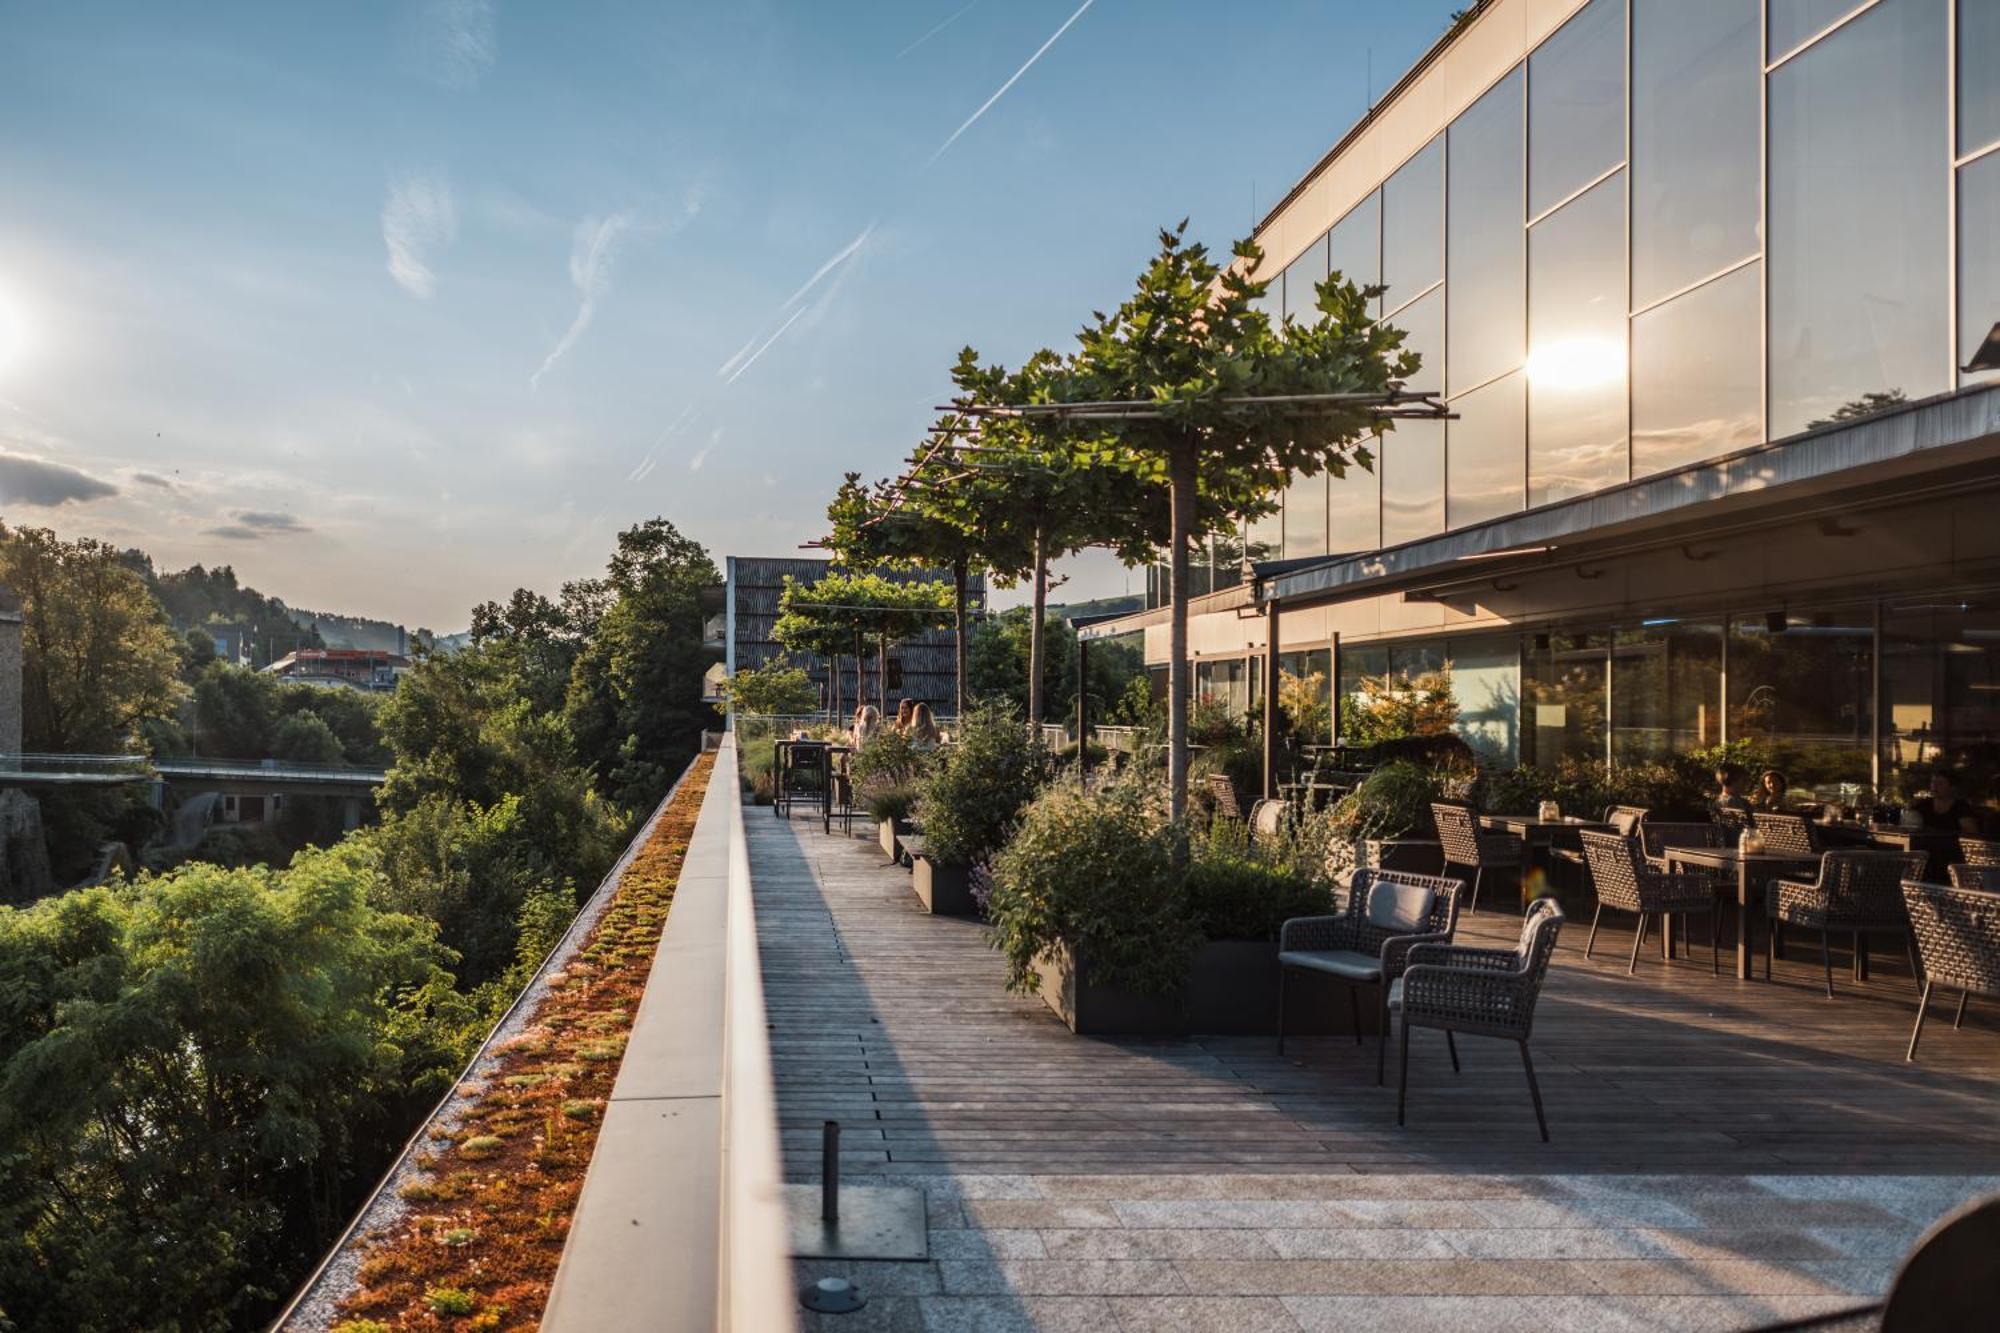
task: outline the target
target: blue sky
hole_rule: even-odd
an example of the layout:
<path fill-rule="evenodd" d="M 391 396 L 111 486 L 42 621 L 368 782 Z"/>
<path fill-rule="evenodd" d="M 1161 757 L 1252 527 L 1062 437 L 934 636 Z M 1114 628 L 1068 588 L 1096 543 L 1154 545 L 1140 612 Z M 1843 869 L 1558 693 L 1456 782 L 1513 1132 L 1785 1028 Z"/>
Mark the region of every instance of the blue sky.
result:
<path fill-rule="evenodd" d="M 594 572 L 619 527 L 661 513 L 722 554 L 786 554 L 817 533 L 841 472 L 889 473 L 932 417 L 960 345 L 1011 362 L 1041 344 L 1064 346 L 1091 309 L 1118 300 L 1164 224 L 1189 216 L 1199 237 L 1226 247 L 1364 111 L 1371 79 L 1378 94 L 1444 30 L 1452 0 L 1092 0 L 913 0 L 666 4 L 458 0 L 342 5 L 0 3 L 0 518 L 147 547 L 165 565 L 232 562 L 247 581 L 292 603 L 456 630 L 475 601 Z M 1072 561 L 1068 595 L 1123 591 L 1129 579 L 1107 559 Z"/>

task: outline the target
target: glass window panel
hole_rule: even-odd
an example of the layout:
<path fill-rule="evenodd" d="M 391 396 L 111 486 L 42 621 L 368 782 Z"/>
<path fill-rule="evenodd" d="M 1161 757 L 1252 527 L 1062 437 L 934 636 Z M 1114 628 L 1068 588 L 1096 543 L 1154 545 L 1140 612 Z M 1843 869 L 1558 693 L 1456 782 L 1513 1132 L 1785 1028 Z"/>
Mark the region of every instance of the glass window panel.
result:
<path fill-rule="evenodd" d="M 1603 182 L 1538 223 L 1529 236 L 1530 345 L 1528 362 L 1529 444 L 1528 504 L 1533 507 L 1628 480 L 1626 441 L 1627 387 L 1627 343 L 1624 180 L 1621 174 Z"/>
<path fill-rule="evenodd" d="M 1236 586 L 1242 581 L 1243 542 L 1240 528 L 1215 535 L 1212 540 L 1212 588 L 1217 591 Z"/>
<path fill-rule="evenodd" d="M 1625 0 L 1593 0 L 1533 52 L 1529 70 L 1529 217 L 1541 214 L 1619 163 L 1624 158 L 1625 38 Z"/>
<path fill-rule="evenodd" d="M 1322 473 L 1312 477 L 1295 476 L 1285 495 L 1283 517 L 1283 559 L 1327 554 L 1327 475 Z"/>
<path fill-rule="evenodd" d="M 1945 134 L 1945 95 L 1938 71 L 1945 58 L 1944 7 L 1929 0 L 1882 0 L 1874 8 L 1774 72 L 1769 79 L 1770 169 L 1770 433 L 1774 437 L 1947 389 L 1946 190 L 1937 147 Z"/>
<path fill-rule="evenodd" d="M 1958 194 L 1959 225 L 1958 242 L 1959 364 L 1969 361 L 2000 319 L 2000 153 L 1995 153 L 1959 169 Z M 2000 371 L 1963 376 L 1966 383 L 2000 378 Z"/>
<path fill-rule="evenodd" d="M 1439 282 L 1443 275 L 1444 212 L 1443 193 L 1444 137 L 1440 134 L 1386 180 L 1382 190 L 1382 282 L 1387 288 L 1384 309 L 1392 309 Z"/>
<path fill-rule="evenodd" d="M 1374 551 L 1380 544 L 1380 516 L 1382 440 L 1378 438 L 1367 442 L 1367 447 L 1375 461 L 1372 470 L 1356 465 L 1347 467 L 1343 477 L 1328 476 L 1327 517 L 1327 538 L 1330 550 L 1337 552 Z"/>
<path fill-rule="evenodd" d="M 1989 0 L 1959 0 L 1957 23 L 1959 116 L 1958 121 L 1958 149 L 1962 156 L 2000 141 L 2000 6 Z"/>
<path fill-rule="evenodd" d="M 1882 780 L 1886 790 L 1905 797 L 1920 793 L 1932 769 L 1941 766 L 1957 771 L 1959 795 L 1986 805 L 2000 792 L 2000 686 L 2000 610 L 1975 606 L 1890 607 L 1882 622 Z"/>
<path fill-rule="evenodd" d="M 1252 563 L 1279 559 L 1282 551 L 1282 512 L 1250 521 L 1247 527 L 1246 544 L 1246 560 Z"/>
<path fill-rule="evenodd" d="M 1835 22 L 1860 7 L 1868 0 L 1768 0 L 1770 33 L 1769 56 L 1775 61 L 1824 31 Z"/>
<path fill-rule="evenodd" d="M 1453 729 L 1479 754 L 1482 763 L 1510 769 L 1518 762 L 1521 678 L 1518 640 L 1512 637 L 1453 640 L 1448 644 L 1453 696 L 1459 708 Z"/>
<path fill-rule="evenodd" d="M 1612 648 L 1612 748 L 1615 761 L 1623 763 L 1665 759 L 1721 743 L 1721 678 L 1723 627 L 1719 622 L 1658 621 L 1616 631 Z"/>
<path fill-rule="evenodd" d="M 1546 633 L 1528 636 L 1521 641 L 1521 686 L 1520 763 L 1551 768 L 1566 758 L 1602 762 L 1605 756 L 1607 634 Z"/>
<path fill-rule="evenodd" d="M 1632 321 L 1632 476 L 1645 476 L 1725 454 L 1761 442 L 1760 318 L 1762 297 L 1759 265 L 1753 264 L 1641 314 Z"/>
<path fill-rule="evenodd" d="M 1380 222 L 1381 213 L 1380 192 L 1375 192 L 1357 205 L 1330 231 L 1328 239 L 1328 262 L 1330 271 L 1339 273 L 1350 282 L 1363 287 L 1380 284 L 1381 245 Z"/>
<path fill-rule="evenodd" d="M 1448 384 L 1453 393 L 1482 383 L 1519 366 L 1523 356 L 1525 309 L 1524 181 L 1522 154 L 1522 70 L 1517 67 L 1456 119 L 1450 128 L 1448 160 L 1447 278 L 1450 294 L 1447 324 Z"/>
<path fill-rule="evenodd" d="M 1281 653 L 1279 659 L 1280 683 L 1279 704 L 1289 732 L 1300 744 L 1325 744 L 1331 739 L 1331 705 L 1333 685 L 1331 677 L 1331 649 L 1321 648 Z"/>
<path fill-rule="evenodd" d="M 1785 629 L 1772 633 L 1764 613 L 1731 618 L 1728 654 L 1728 725 L 1730 742 L 1749 742 L 1766 762 L 1782 770 L 1794 788 L 1870 781 L 1873 610 L 1869 605 L 1859 605 L 1784 614 Z"/>
<path fill-rule="evenodd" d="M 1205 538 L 1191 543 L 1189 567 L 1189 597 L 1205 595 L 1213 590 L 1210 544 Z"/>
<path fill-rule="evenodd" d="M 1759 142 L 1762 82 L 1757 0 L 1633 0 L 1631 143 L 1633 306 L 1645 307 L 1759 250 Z"/>
<path fill-rule="evenodd" d="M 1524 376 L 1518 372 L 1452 401 L 1451 407 L 1461 415 L 1447 424 L 1447 520 L 1451 528 L 1461 528 L 1515 512 L 1523 508 L 1526 478 Z"/>
<path fill-rule="evenodd" d="M 1284 314 L 1286 318 L 1303 323 L 1315 322 L 1318 318 L 1316 287 L 1327 277 L 1326 240 L 1323 236 L 1288 265 L 1284 273 Z"/>
<path fill-rule="evenodd" d="M 1381 479 L 1381 545 L 1391 545 L 1418 539 L 1444 531 L 1444 423 L 1407 420 L 1398 423 L 1377 448 L 1377 469 Z M 1386 322 L 1405 331 L 1404 347 L 1416 353 L 1422 364 L 1410 384 L 1415 389 L 1442 391 L 1442 371 L 1444 290 L 1436 289 L 1387 318 Z"/>

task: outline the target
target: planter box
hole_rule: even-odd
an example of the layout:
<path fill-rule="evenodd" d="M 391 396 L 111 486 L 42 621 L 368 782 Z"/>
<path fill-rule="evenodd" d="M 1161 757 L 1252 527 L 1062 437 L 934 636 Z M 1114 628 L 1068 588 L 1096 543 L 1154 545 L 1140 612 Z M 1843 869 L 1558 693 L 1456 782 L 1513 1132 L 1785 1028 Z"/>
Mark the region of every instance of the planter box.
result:
<path fill-rule="evenodd" d="M 913 858 L 913 887 L 930 914 L 963 917 L 976 917 L 979 913 L 970 891 L 969 867 L 934 863 L 928 856 L 918 855 Z"/>
<path fill-rule="evenodd" d="M 885 854 L 891 863 L 899 862 L 902 852 L 899 837 L 912 831 L 912 825 L 906 820 L 882 820 L 878 825 L 879 840 Z"/>
<path fill-rule="evenodd" d="M 1429 875 L 1441 875 L 1445 869 L 1441 843 L 1435 840 L 1423 839 L 1391 839 L 1387 840 L 1368 840 L 1364 845 L 1365 863 L 1371 867 Z"/>
<path fill-rule="evenodd" d="M 1095 983 L 1064 948 L 1036 963 L 1042 997 L 1072 1031 L 1082 1035 L 1276 1034 L 1279 977 L 1276 943 L 1259 941 L 1218 941 L 1205 944 L 1195 955 L 1185 987 L 1176 995 L 1147 996 Z M 1290 977 L 1288 1034 L 1306 1035 L 1350 1032 L 1349 1008 L 1340 985 L 1326 977 L 1296 970 Z M 1363 995 L 1364 1031 L 1379 999 Z"/>

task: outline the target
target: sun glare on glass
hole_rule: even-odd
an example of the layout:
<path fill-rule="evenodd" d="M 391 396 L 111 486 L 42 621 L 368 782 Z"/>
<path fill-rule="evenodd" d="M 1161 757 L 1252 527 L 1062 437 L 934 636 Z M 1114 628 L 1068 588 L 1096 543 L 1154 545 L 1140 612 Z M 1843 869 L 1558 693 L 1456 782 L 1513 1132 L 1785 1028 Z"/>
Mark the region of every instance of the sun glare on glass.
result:
<path fill-rule="evenodd" d="M 1625 349 L 1621 343 L 1599 338 L 1579 338 L 1551 342 L 1535 348 L 1528 359 L 1528 371 L 1531 380 L 1548 388 L 1561 389 L 1585 389 L 1600 386 L 1621 379 L 1625 371 Z"/>

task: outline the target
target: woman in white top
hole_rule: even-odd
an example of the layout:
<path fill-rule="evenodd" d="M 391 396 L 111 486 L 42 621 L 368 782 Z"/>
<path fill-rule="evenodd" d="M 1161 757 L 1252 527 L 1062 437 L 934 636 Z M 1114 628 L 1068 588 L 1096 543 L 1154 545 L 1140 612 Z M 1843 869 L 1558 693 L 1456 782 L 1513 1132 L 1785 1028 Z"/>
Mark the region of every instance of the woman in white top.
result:
<path fill-rule="evenodd" d="M 880 728 L 881 722 L 880 713 L 874 705 L 863 705 L 857 712 L 852 735 L 854 748 L 858 751 Z"/>

